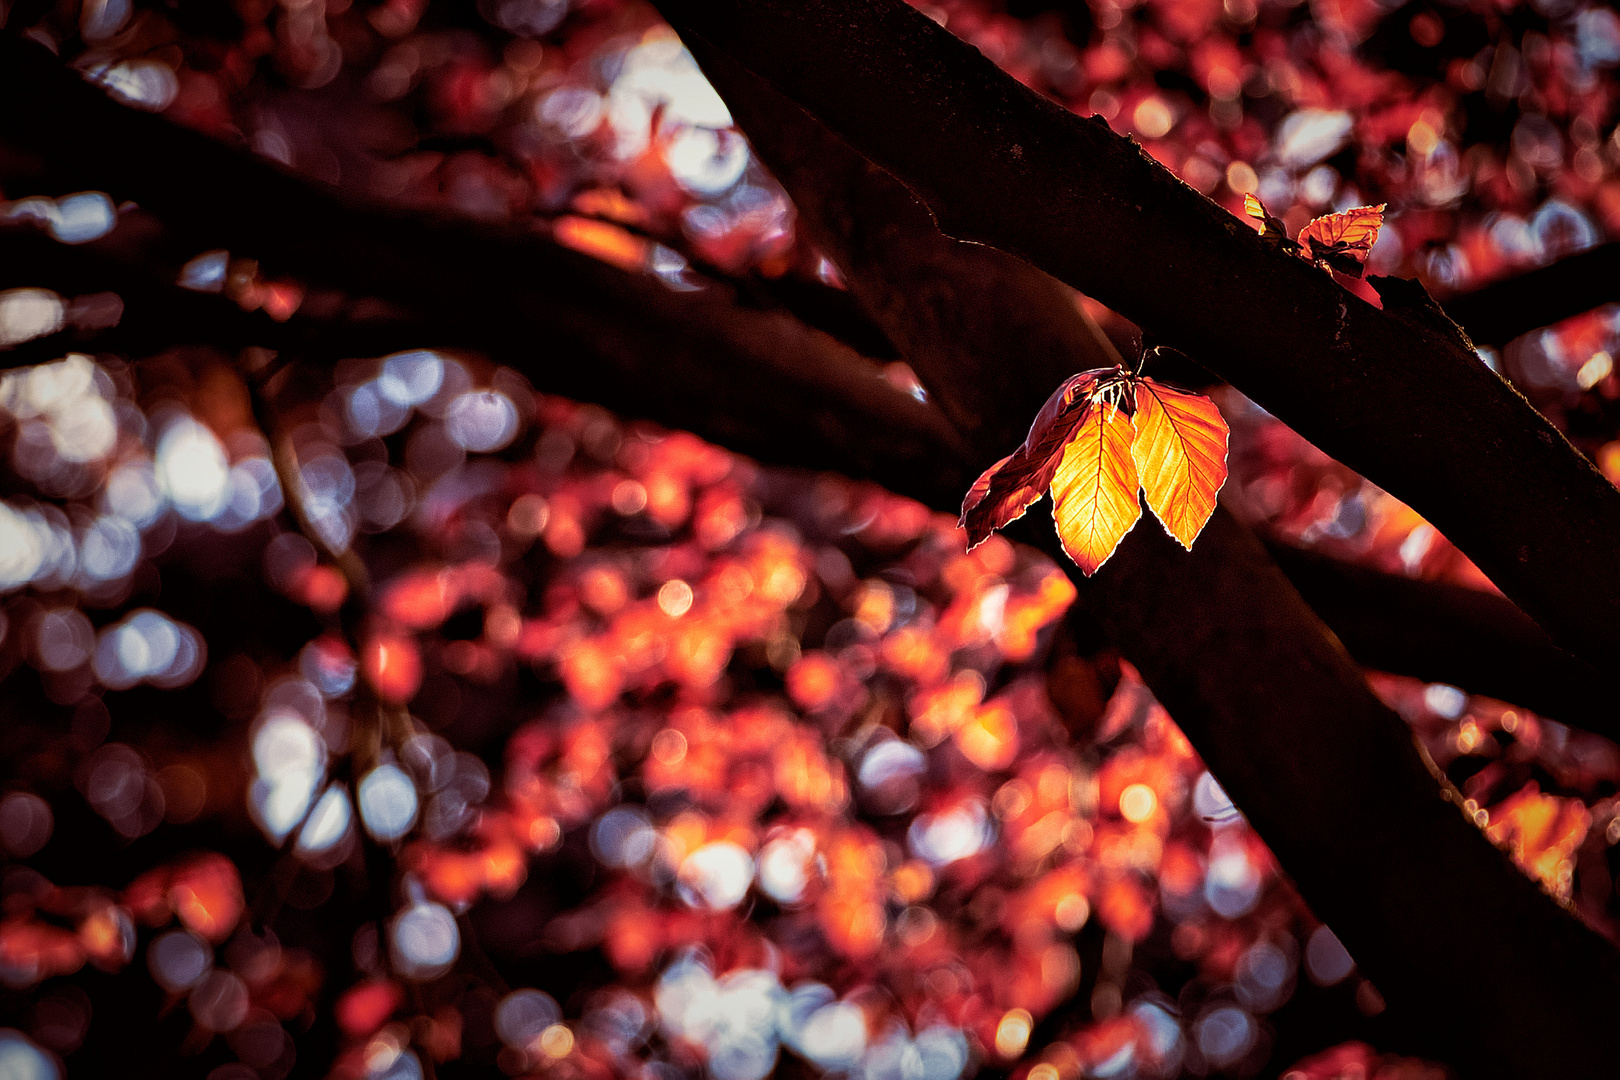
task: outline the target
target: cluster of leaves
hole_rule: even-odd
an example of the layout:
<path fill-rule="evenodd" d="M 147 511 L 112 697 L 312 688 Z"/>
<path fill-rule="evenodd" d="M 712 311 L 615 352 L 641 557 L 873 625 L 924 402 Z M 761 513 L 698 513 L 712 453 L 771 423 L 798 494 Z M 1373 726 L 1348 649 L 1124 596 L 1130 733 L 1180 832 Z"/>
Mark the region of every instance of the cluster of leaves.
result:
<path fill-rule="evenodd" d="M 1088 577 L 1100 568 L 1140 517 L 1139 490 L 1168 533 L 1189 550 L 1209 519 L 1226 476 L 1228 428 L 1214 402 L 1118 367 L 1080 372 L 1057 389 L 1038 414 L 1023 445 L 981 474 L 964 499 L 961 522 L 972 548 L 1018 517 L 1050 487 L 1054 520 L 1065 551 Z"/>
<path fill-rule="evenodd" d="M 1301 229 L 1297 239 L 1289 239 L 1284 223 L 1272 215 L 1254 194 L 1245 194 L 1244 207 L 1247 215 L 1258 220 L 1261 237 L 1279 248 L 1325 268 L 1358 279 L 1365 274 L 1367 261 L 1376 242 L 1387 204 L 1359 207 L 1315 218 Z"/>

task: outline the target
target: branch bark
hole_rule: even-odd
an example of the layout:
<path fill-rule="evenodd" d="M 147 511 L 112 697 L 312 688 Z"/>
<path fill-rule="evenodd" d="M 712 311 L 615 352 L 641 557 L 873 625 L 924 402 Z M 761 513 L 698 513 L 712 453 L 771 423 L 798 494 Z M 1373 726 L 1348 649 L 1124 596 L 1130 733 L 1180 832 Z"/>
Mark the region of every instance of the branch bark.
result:
<path fill-rule="evenodd" d="M 51 361 L 70 349 L 145 357 L 190 343 L 234 352 L 250 346 L 268 348 L 317 364 L 420 347 L 474 349 L 528 374 L 542 389 L 556 390 L 559 362 L 613 375 L 585 388 L 584 398 L 625 411 L 613 355 L 596 341 L 581 342 L 581 353 L 537 357 L 527 338 L 506 335 L 488 318 L 433 320 L 404 309 L 370 316 L 318 317 L 302 311 L 283 324 L 259 312 L 244 312 L 225 297 L 192 292 L 172 284 L 175 266 L 150 248 L 157 223 L 127 214 L 116 231 L 106 239 L 69 248 L 29 229 L 0 229 L 0 288 L 44 286 L 69 296 L 110 290 L 123 298 L 124 314 L 118 325 L 87 336 L 55 335 L 0 352 L 0 368 Z M 1509 601 L 1473 590 L 1391 576 L 1284 545 L 1270 544 L 1270 551 L 1298 590 L 1360 664 L 1492 695 L 1569 724 L 1618 736 L 1611 684 L 1589 666 L 1559 649 Z M 712 320 L 722 342 L 706 361 L 714 371 L 729 372 L 752 404 L 740 414 L 691 410 L 685 369 L 672 367 L 651 351 L 635 357 L 628 378 L 656 404 L 646 418 L 699 432 L 767 462 L 853 471 L 852 462 L 869 462 L 869 475 L 890 477 L 889 487 L 951 513 L 973 471 L 962 440 L 953 441 L 949 427 L 904 394 L 881 388 L 866 406 L 839 400 L 839 414 L 874 416 L 873 424 L 794 429 L 796 405 L 785 397 L 774 373 L 792 363 L 802 371 L 846 371 L 849 381 L 871 388 L 868 364 L 807 331 L 778 338 L 793 354 L 758 363 L 756 323 L 776 318 L 738 303 Z M 1000 255 L 991 249 L 961 245 L 968 257 Z M 1104 361 L 1096 356 L 1078 362 L 1084 368 Z"/>
<path fill-rule="evenodd" d="M 1559 648 L 1535 622 L 1504 597 L 1445 582 L 1425 581 L 1391 575 L 1278 542 L 1265 544 L 1273 560 L 1359 664 L 1365 667 L 1451 685 L 1529 709 L 1545 717 L 1615 738 L 1620 737 L 1614 683 L 1586 662 Z"/>
<path fill-rule="evenodd" d="M 1094 580 L 1082 577 L 1062 554 L 1044 508 L 1027 516 L 1028 530 L 1070 572 L 1088 608 L 1143 675 L 1319 914 L 1333 926 L 1405 1021 L 1413 1043 L 1483 1075 L 1532 1075 L 1556 1059 L 1572 1072 L 1596 1073 L 1620 1046 L 1620 1039 L 1593 1034 L 1598 1002 L 1620 1003 L 1620 953 L 1542 894 L 1455 809 L 1447 806 L 1405 723 L 1371 693 L 1363 676 L 1248 531 L 1221 510 L 1188 554 L 1149 521 L 1139 525 Z M 771 87 L 695 36 L 688 45 L 759 153 L 796 201 L 802 222 L 941 404 L 971 439 L 979 461 L 991 460 L 1061 377 L 1098 359 L 1078 313 L 1052 280 L 1006 254 L 942 236 L 901 184 L 856 154 Z M 1527 988 L 1559 999 L 1552 1018 L 1522 1005 Z"/>
<path fill-rule="evenodd" d="M 1390 300 L 1380 312 L 1302 261 L 1267 247 L 1249 227 L 1184 184 L 1100 120 L 1079 118 L 1027 89 L 923 14 L 895 0 L 659 0 L 665 16 L 759 75 L 916 193 L 950 236 L 999 246 L 1102 301 L 1218 374 L 1332 455 L 1420 511 L 1565 647 L 1601 667 L 1620 651 L 1620 562 L 1612 556 L 1620 525 L 1620 494 L 1511 388 L 1481 363 L 1465 338 L 1416 287 L 1383 280 Z"/>
<path fill-rule="evenodd" d="M 541 386 L 701 434 L 765 461 L 866 475 L 949 512 L 989 450 L 975 457 L 936 412 L 877 381 L 862 358 L 778 312 L 752 308 L 718 282 L 697 293 L 678 293 L 531 236 L 512 241 L 441 223 L 436 231 L 410 216 L 389 217 L 344 207 L 335 193 L 276 173 L 272 166 L 113 103 L 33 44 L 0 38 L 0 73 L 17 72 L 35 91 L 29 144 L 67 158 L 63 180 L 137 195 L 183 231 L 183 247 L 148 212 L 126 213 L 110 238 L 70 248 L 24 230 L 0 230 L 0 285 L 47 285 L 69 294 L 111 289 L 126 300 L 122 323 L 83 344 L 61 336 L 0 353 L 0 366 L 47 360 L 76 345 L 148 355 L 178 343 L 271 347 L 319 361 L 420 347 L 474 348 L 532 375 Z M 1358 660 L 1370 666 L 1454 683 L 1614 737 L 1620 734 L 1607 681 L 1565 654 L 1501 601 L 1295 556 L 1284 567 Z M 1004 403 L 1000 430 L 977 432 L 998 447 L 1017 442 L 1025 420 L 1068 371 L 1107 362 L 1094 341 L 1074 324 L 1066 294 L 1037 271 L 981 245 L 951 244 L 949 259 L 921 248 L 915 238 L 927 212 L 893 191 L 883 199 L 884 223 L 851 239 L 873 258 L 907 255 L 904 283 L 953 320 L 932 336 L 912 328 L 907 350 L 930 379 L 966 377 L 950 360 L 970 340 L 979 399 L 951 406 L 970 432 L 983 402 Z M 386 293 L 406 305 L 378 318 L 317 318 L 302 311 L 286 324 L 171 284 L 186 255 L 224 242 L 290 271 L 356 293 L 378 282 L 365 265 L 393 261 L 413 283 Z M 826 163 L 827 192 L 803 192 L 807 224 L 836 209 L 863 174 L 845 167 L 836 186 Z M 1026 344 L 1015 364 L 992 361 L 1004 329 Z M 518 285 L 487 269 L 505 261 L 524 268 Z M 24 107 L 0 113 L 0 131 L 15 132 Z M 96 149 L 144 146 L 149 154 L 96 153 Z M 513 305 L 501 297 L 524 284 L 533 290 Z M 223 185 L 235 194 L 228 200 L 202 198 Z M 1376 595 L 1393 605 L 1355 603 L 1358 594 Z M 268 217 L 269 226 L 243 225 L 238 217 Z M 386 235 L 368 248 L 366 231 Z"/>

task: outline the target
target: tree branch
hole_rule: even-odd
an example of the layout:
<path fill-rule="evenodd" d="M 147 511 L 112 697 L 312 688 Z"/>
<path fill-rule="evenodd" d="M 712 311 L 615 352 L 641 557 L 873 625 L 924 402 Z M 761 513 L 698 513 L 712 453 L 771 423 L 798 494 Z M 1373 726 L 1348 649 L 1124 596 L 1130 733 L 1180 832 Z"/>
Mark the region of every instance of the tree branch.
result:
<path fill-rule="evenodd" d="M 1358 663 L 1365 667 L 1453 685 L 1529 709 L 1543 716 L 1619 739 L 1614 682 L 1584 661 L 1559 648 L 1536 623 L 1504 597 L 1457 585 L 1395 576 L 1274 541 L 1266 544 L 1271 557 Z"/>
<path fill-rule="evenodd" d="M 154 212 L 190 252 L 222 247 L 253 257 L 275 272 L 399 302 L 417 315 L 415 347 L 459 345 L 525 359 L 531 372 L 544 362 L 548 391 L 588 400 L 609 400 L 625 415 L 651 417 L 775 463 L 837 469 L 895 485 L 913 481 L 933 490 L 962 490 L 962 442 L 938 411 L 893 390 L 855 353 L 783 312 L 744 308 L 730 288 L 714 282 L 692 292 L 673 291 L 651 276 L 628 274 L 534 234 L 519 235 L 448 219 L 370 209 L 153 115 L 120 107 L 37 45 L 0 33 L 0 100 L 21 104 L 0 111 L 0 137 L 47 154 L 54 174 L 71 186 L 102 189 Z M 655 378 L 647 370 L 649 357 L 657 357 Z M 860 456 L 882 446 L 879 458 Z M 941 457 L 942 444 L 959 452 Z"/>
<path fill-rule="evenodd" d="M 1562 259 L 1555 263 L 1452 296 L 1443 305 L 1448 315 L 1463 326 L 1474 342 L 1498 346 L 1528 332 L 1612 302 L 1620 302 L 1620 242 L 1610 242 Z"/>
<path fill-rule="evenodd" d="M 1243 525 L 1220 510 L 1188 555 L 1149 520 L 1139 524 L 1096 579 L 1085 579 L 1063 555 L 1044 511 L 1025 517 L 1029 532 L 1070 572 L 1088 608 L 1137 667 L 1321 916 L 1331 923 L 1409 1026 L 1414 1042 L 1482 1072 L 1504 1075 L 1534 1073 L 1555 1057 L 1573 1071 L 1589 1071 L 1620 1047 L 1620 1038 L 1593 1040 L 1594 1001 L 1620 1002 L 1620 953 L 1548 899 L 1441 796 L 1406 724 L 1371 693 L 1364 678 Z M 687 40 L 707 75 L 801 212 L 801 221 L 946 410 L 971 437 L 979 460 L 993 459 L 1060 377 L 1095 360 L 1096 346 L 1055 282 L 1010 256 L 944 237 L 899 183 L 864 160 L 763 82 L 698 38 Z M 1520 996 L 1529 985 L 1558 999 L 1556 1021 L 1525 1010 Z"/>
<path fill-rule="evenodd" d="M 1385 284 L 1389 302 L 1379 312 L 1303 261 L 1269 248 L 1249 227 L 1187 186 L 1100 120 L 1079 118 L 1027 89 L 925 15 L 896 0 L 659 0 L 666 15 L 761 76 L 918 194 L 949 235 L 1002 247 L 1112 307 L 1222 377 L 1338 459 L 1420 511 L 1566 648 L 1600 665 L 1620 651 L 1620 561 L 1613 558 L 1614 537 L 1620 534 L 1620 493 L 1479 359 L 1463 336 L 1416 287 Z"/>
<path fill-rule="evenodd" d="M 121 323 L 84 338 L 56 335 L 0 352 L 0 367 L 51 361 L 70 348 L 145 357 L 182 344 L 208 345 L 231 353 L 253 345 L 293 354 L 316 364 L 419 347 L 479 348 L 495 361 L 525 372 L 546 391 L 554 388 L 556 356 L 539 360 L 525 340 L 507 340 L 480 321 L 449 325 L 402 312 L 377 318 L 318 318 L 301 312 L 282 324 L 259 312 L 244 312 L 223 296 L 193 292 L 168 283 L 173 270 L 154 277 L 151 254 L 121 235 L 131 222 L 127 219 L 108 239 L 70 248 L 29 230 L 0 230 L 0 288 L 43 286 L 70 295 L 112 290 L 125 301 Z M 1543 631 L 1506 599 L 1444 584 L 1399 578 L 1274 542 L 1268 547 L 1294 585 L 1361 665 L 1448 683 L 1513 703 L 1578 727 L 1620 736 L 1620 726 L 1612 722 L 1614 689 L 1593 669 L 1554 646 Z M 755 402 L 740 416 L 710 410 L 697 419 L 684 410 L 681 377 L 652 352 L 638 359 L 630 378 L 654 401 L 676 403 L 645 415 L 669 426 L 728 432 L 731 446 L 766 461 L 838 469 L 840 461 L 888 462 L 867 473 L 894 476 L 890 486 L 939 510 L 954 511 L 972 467 L 941 423 L 916 424 L 928 410 L 897 391 L 879 390 L 881 424 L 843 430 L 837 441 L 821 428 L 783 439 L 782 392 L 770 373 L 791 360 L 811 370 L 849 368 L 851 379 L 865 378 L 865 362 L 812 334 L 781 339 L 796 352 L 762 367 L 752 361 L 749 327 L 760 313 L 738 305 L 715 320 L 718 330 L 738 332 L 710 360 L 717 370 L 763 374 L 746 388 Z M 572 361 L 592 370 L 610 358 L 594 343 Z M 618 407 L 617 384 L 604 380 L 587 399 Z M 914 440 L 934 469 L 919 471 L 903 452 Z M 895 449 L 889 435 L 916 427 Z M 837 411 L 861 413 L 860 405 L 840 403 Z"/>
<path fill-rule="evenodd" d="M 1219 511 L 1189 554 L 1156 527 L 1137 528 L 1085 592 L 1086 600 L 1277 857 L 1318 916 L 1331 924 L 1402 1020 L 1413 1048 L 1445 1059 L 1466 1076 L 1603 1076 L 1620 1050 L 1620 1035 L 1600 1018 L 1620 1004 L 1620 952 L 1550 900 L 1440 796 L 1405 724 L 1379 701 L 1250 536 Z"/>

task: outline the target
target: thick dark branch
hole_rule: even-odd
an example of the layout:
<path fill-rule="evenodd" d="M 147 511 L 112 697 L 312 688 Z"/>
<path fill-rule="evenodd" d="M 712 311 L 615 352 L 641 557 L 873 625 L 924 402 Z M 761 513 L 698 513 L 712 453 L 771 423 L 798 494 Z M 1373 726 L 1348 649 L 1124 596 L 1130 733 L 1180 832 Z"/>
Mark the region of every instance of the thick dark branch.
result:
<path fill-rule="evenodd" d="M 1561 1057 L 1564 1068 L 1587 1072 L 1620 1047 L 1620 1039 L 1591 1039 L 1595 1001 L 1620 1002 L 1620 954 L 1550 901 L 1441 796 L 1403 721 L 1371 694 L 1362 675 L 1245 528 L 1221 510 L 1188 555 L 1149 519 L 1140 523 L 1095 580 L 1086 580 L 1062 555 L 1045 512 L 1024 519 L 1037 539 L 1070 571 L 1090 611 L 1139 669 L 1319 914 L 1333 925 L 1405 1020 L 1415 1044 L 1498 1076 L 1530 1073 Z M 804 223 L 887 333 L 986 460 L 1003 452 L 1007 429 L 1027 418 L 1042 392 L 1097 349 L 1066 296 L 1054 303 L 1055 282 L 1008 255 L 945 238 L 902 186 L 856 154 L 763 82 L 700 40 L 688 39 L 696 56 L 765 161 L 794 198 Z M 1527 1015 L 1520 996 L 1528 985 L 1557 998 L 1558 1020 Z"/>
<path fill-rule="evenodd" d="M 318 187 L 158 117 L 123 109 L 35 44 L 0 34 L 0 101 L 0 137 L 48 155 L 53 173 L 76 187 L 101 189 L 153 212 L 192 252 L 221 247 L 261 260 L 268 270 L 398 302 L 417 315 L 415 347 L 438 345 L 484 348 L 532 374 L 543 369 L 546 390 L 587 400 L 610 401 L 625 415 L 652 417 L 772 462 L 845 471 L 897 486 L 910 482 L 933 491 L 963 490 L 962 443 L 938 411 L 893 390 L 856 354 L 784 312 L 743 308 L 730 288 L 713 282 L 691 292 L 671 290 L 653 277 L 628 274 L 538 236 L 350 205 L 334 189 Z"/>
<path fill-rule="evenodd" d="M 795 201 L 801 229 L 842 269 L 850 289 L 929 388 L 934 400 L 971 443 L 981 468 L 1002 457 L 1024 439 L 1031 420 L 1058 384 L 1078 370 L 1114 365 L 1121 358 L 1100 334 L 1090 331 L 1079 315 L 1072 291 L 1034 267 L 996 248 L 954 240 L 940 233 L 927 209 L 903 186 L 878 170 L 799 109 L 720 53 L 695 40 L 690 47 L 756 149 Z"/>
<path fill-rule="evenodd" d="M 1449 804 L 1442 801 L 1404 723 L 1379 702 L 1250 535 L 1219 511 L 1189 554 L 1150 522 L 1139 526 L 1083 594 L 1113 640 L 1122 647 L 1296 883 L 1316 914 L 1333 927 L 1408 1026 L 1413 1047 L 1447 1060 L 1467 1076 L 1602 1076 L 1620 1051 L 1620 1034 L 1600 1018 L 1620 1003 L 1620 956 L 1611 944 L 1554 904 Z"/>
<path fill-rule="evenodd" d="M 301 312 L 285 323 L 240 308 L 222 296 L 191 292 L 169 283 L 173 270 L 151 256 L 146 223 L 128 216 L 108 239 L 70 248 L 28 230 L 0 230 L 0 287 L 45 286 L 70 296 L 111 290 L 125 301 L 119 326 L 82 338 L 61 334 L 0 352 L 0 367 L 53 360 L 69 347 L 145 358 L 183 344 L 208 345 L 231 353 L 250 346 L 271 348 L 318 364 L 418 347 L 474 348 L 529 375 L 543 389 L 554 390 L 559 360 L 591 370 L 613 358 L 596 342 L 585 342 L 579 355 L 537 357 L 526 340 L 505 339 L 484 322 L 435 321 L 403 311 L 384 316 L 320 318 Z M 1564 653 L 1510 601 L 1458 587 L 1397 578 L 1282 545 L 1270 549 L 1294 584 L 1360 664 L 1447 683 L 1508 701 L 1567 723 L 1616 735 L 1612 687 L 1588 666 Z M 780 339 L 795 352 L 762 367 L 755 362 L 752 327 L 768 315 L 737 305 L 716 319 L 716 330 L 727 336 L 708 361 L 714 369 L 757 380 L 745 387 L 755 398 L 741 415 L 723 415 L 716 408 L 694 418 L 679 369 L 671 369 L 656 351 L 637 358 L 630 378 L 660 404 L 646 415 L 669 425 L 729 432 L 730 444 L 765 460 L 834 468 L 854 460 L 881 464 L 872 473 L 890 475 L 892 487 L 939 509 L 953 511 L 971 467 L 938 419 L 916 426 L 927 410 L 885 386 L 873 400 L 881 425 L 794 431 L 791 446 L 779 439 L 794 403 L 785 399 L 771 373 L 790 361 L 809 371 L 849 371 L 849 380 L 869 385 L 868 364 L 817 334 L 787 335 Z M 619 383 L 603 380 L 588 399 L 618 407 Z M 919 471 L 904 449 L 914 443 L 935 468 Z M 838 411 L 861 414 L 861 406 L 839 402 Z M 990 249 L 967 247 L 965 251 L 997 257 Z M 915 428 L 896 444 L 891 434 Z"/>
<path fill-rule="evenodd" d="M 979 466 L 1005 453 L 1054 387 L 1071 372 L 1112 362 L 1085 327 L 1062 285 L 1005 252 L 944 237 L 912 195 L 766 84 L 697 39 L 695 53 L 738 121 L 801 211 L 801 227 L 844 268 L 851 290 L 883 323 L 952 420 L 975 442 Z M 1272 548 L 1290 578 L 1357 660 L 1366 666 L 1454 684 L 1529 708 L 1548 716 L 1620 738 L 1614 690 L 1591 666 L 1560 649 L 1509 600 L 1465 588 L 1398 578 L 1278 544 Z"/>
<path fill-rule="evenodd" d="M 919 195 L 949 234 L 1007 249 L 1107 304 L 1221 376 L 1334 456 L 1420 511 L 1565 647 L 1600 664 L 1620 651 L 1620 562 L 1612 555 L 1620 531 L 1620 494 L 1511 388 L 1485 367 L 1453 324 L 1410 288 L 1386 286 L 1391 302 L 1380 312 L 1302 261 L 1267 247 L 1249 227 L 1184 184 L 1100 120 L 1079 118 L 1027 89 L 926 16 L 897 0 L 660 0 L 666 14 L 771 83 Z"/>
<path fill-rule="evenodd" d="M 1620 302 L 1620 242 L 1611 242 L 1562 259 L 1553 264 L 1452 296 L 1443 305 L 1448 315 L 1462 325 L 1476 343 L 1500 346 L 1520 335 L 1608 303 Z"/>
<path fill-rule="evenodd" d="M 1413 969 L 1430 963 L 1427 1014 L 1477 1035 L 1481 1012 L 1493 1019 L 1483 1036 L 1537 1051 L 1537 1067 L 1586 1071 L 1591 1043 L 1557 1037 L 1564 1023 L 1589 1034 L 1612 1003 L 1612 953 L 1509 868 L 1452 809 L 1413 794 L 1434 789 L 1398 720 L 1379 706 L 1249 536 L 1221 515 L 1190 558 L 1150 528 L 1138 529 L 1089 598 L 1326 917 L 1341 926 L 1366 965 L 1391 988 L 1410 985 Z M 745 450 L 751 438 L 769 443 L 768 459 L 792 458 L 796 432 L 822 464 L 877 476 L 940 505 L 954 461 L 986 451 L 965 448 L 925 410 L 913 413 L 852 354 L 776 312 L 744 313 L 721 287 L 680 295 L 531 238 L 519 242 L 444 225 L 424 231 L 401 219 L 359 212 L 228 154 L 200 151 L 194 137 L 151 126 L 74 154 L 89 184 L 135 196 L 191 232 L 198 245 L 229 244 L 313 279 L 358 286 L 421 307 L 454 304 L 457 322 L 511 355 L 528 355 L 541 340 L 566 362 L 544 368 L 551 387 L 687 426 Z M 1506 984 L 1546 1005 L 1547 1013 L 1479 1007 L 1482 994 Z M 791 430 L 761 432 L 760 405 L 774 394 L 793 405 L 768 416 Z M 145 160 L 196 172 L 188 182 L 135 163 Z M 952 305 L 970 293 L 956 281 L 929 301 Z M 941 334 L 907 337 L 917 357 L 940 345 Z M 61 141 L 24 122 L 23 134 L 57 152 Z M 896 416 L 916 446 L 893 455 Z M 1533 959 L 1517 944 L 1524 930 L 1541 946 Z M 646 378 L 648 356 L 663 361 L 662 378 Z M 1388 874 L 1412 895 L 1375 887 Z M 1314 725 L 1302 734 L 1300 708 L 1311 710 Z M 79 95 L 88 117 L 104 103 Z M 989 363 L 975 377 L 980 386 L 998 368 Z M 741 416 L 745 434 L 722 431 Z M 120 154 L 133 139 L 145 156 Z M 1512 1069 L 1511 1055 L 1484 1063 Z M 714 364 L 731 364 L 715 382 Z"/>

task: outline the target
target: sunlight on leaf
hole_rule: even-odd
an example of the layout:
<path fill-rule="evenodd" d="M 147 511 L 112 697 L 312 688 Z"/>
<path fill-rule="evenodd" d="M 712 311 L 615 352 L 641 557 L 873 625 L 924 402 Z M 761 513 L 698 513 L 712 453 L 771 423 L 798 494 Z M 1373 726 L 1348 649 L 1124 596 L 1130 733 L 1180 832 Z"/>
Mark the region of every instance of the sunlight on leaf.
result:
<path fill-rule="evenodd" d="M 1258 197 L 1251 193 L 1244 194 L 1244 206 L 1246 214 L 1260 222 L 1259 230 L 1262 237 L 1266 239 L 1288 241 L 1286 227 L 1282 221 L 1270 213 Z"/>
<path fill-rule="evenodd" d="M 1346 211 L 1316 218 L 1300 231 L 1298 241 L 1308 249 L 1310 258 L 1348 276 L 1359 278 L 1365 273 L 1366 262 L 1382 225 L 1385 203 L 1374 206 L 1356 207 Z"/>
<path fill-rule="evenodd" d="M 1082 419 L 1088 394 L 1107 368 L 1080 373 L 1065 381 L 1049 399 L 1037 416 L 1024 443 L 1015 452 L 986 470 L 970 489 L 964 501 L 960 526 L 968 531 L 970 551 L 996 531 L 1019 517 L 1046 492 L 1058 467 L 1063 448 Z"/>
<path fill-rule="evenodd" d="M 1136 436 L 1131 452 L 1148 504 L 1171 535 L 1189 550 L 1214 510 L 1217 495 L 1226 478 L 1228 428 L 1216 405 L 1209 398 L 1180 391 L 1143 377 L 1136 385 L 1134 427 Z"/>
<path fill-rule="evenodd" d="M 1090 408 L 1065 452 L 1053 479 L 1054 517 L 1065 551 L 1089 577 L 1105 562 L 1140 517 L 1137 470 L 1130 451 L 1134 433 L 1129 418 L 1116 407 L 1101 405 Z"/>

